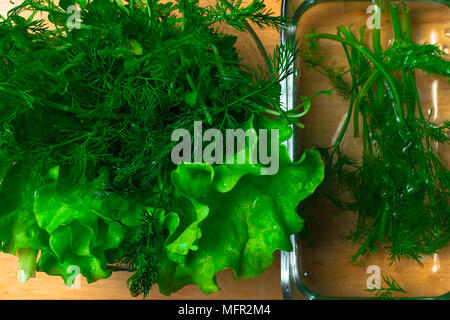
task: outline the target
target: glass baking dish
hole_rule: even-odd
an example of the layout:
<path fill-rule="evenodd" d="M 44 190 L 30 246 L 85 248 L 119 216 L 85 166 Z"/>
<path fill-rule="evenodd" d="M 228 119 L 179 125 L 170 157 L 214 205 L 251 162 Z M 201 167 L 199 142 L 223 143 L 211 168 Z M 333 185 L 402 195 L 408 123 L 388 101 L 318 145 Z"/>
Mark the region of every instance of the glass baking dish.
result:
<path fill-rule="evenodd" d="M 446 248 L 433 256 L 424 258 L 422 268 L 415 262 L 404 262 L 391 265 L 384 252 L 373 254 L 366 254 L 359 265 L 350 264 L 350 257 L 358 248 L 352 247 L 351 242 L 340 237 L 348 232 L 354 221 L 354 215 L 350 212 L 341 213 L 333 218 L 329 218 L 336 210 L 324 200 L 314 207 L 314 221 L 310 226 L 313 239 L 312 244 L 305 242 L 299 234 L 291 237 L 293 252 L 281 252 L 281 282 L 284 299 L 367 299 L 376 298 L 375 294 L 367 290 L 376 284 L 384 286 L 382 275 L 386 275 L 395 279 L 407 293 L 393 294 L 393 299 L 450 299 L 450 248 Z M 370 15 L 368 7 L 374 3 L 367 1 L 343 0 L 283 0 L 282 5 L 282 14 L 290 19 L 288 27 L 281 35 L 281 42 L 285 43 L 292 38 L 298 38 L 302 44 L 303 36 L 314 28 L 314 32 L 336 34 L 336 27 L 352 25 L 355 30 L 366 23 Z M 306 117 L 301 120 L 305 128 L 296 133 L 287 143 L 290 154 L 295 160 L 300 155 L 303 149 L 315 146 L 329 146 L 347 112 L 348 103 L 334 93 L 331 97 L 322 96 L 314 99 L 310 110 Z M 410 0 L 406 2 L 411 11 L 411 22 L 415 41 L 421 43 L 425 42 L 438 45 L 447 54 L 450 46 L 450 4 L 449 0 L 423 1 Z M 304 67 L 300 58 L 295 63 L 295 73 L 287 79 L 283 85 L 282 99 L 287 109 L 291 109 L 296 104 L 298 96 L 311 96 L 315 91 L 328 89 L 332 86 L 315 71 Z M 423 107 L 434 110 L 434 121 L 439 122 L 450 118 L 450 87 L 447 81 L 418 73 L 417 83 Z M 361 141 L 350 134 L 344 138 L 343 150 L 347 155 L 359 154 L 361 147 Z M 338 61 L 345 61 L 343 48 L 338 43 L 325 40 L 327 53 Z M 388 15 L 383 15 L 381 26 L 382 42 L 384 48 L 394 33 L 390 28 Z M 448 146 L 440 150 L 446 160 L 450 161 L 450 150 Z M 373 281 L 377 276 L 379 283 Z"/>

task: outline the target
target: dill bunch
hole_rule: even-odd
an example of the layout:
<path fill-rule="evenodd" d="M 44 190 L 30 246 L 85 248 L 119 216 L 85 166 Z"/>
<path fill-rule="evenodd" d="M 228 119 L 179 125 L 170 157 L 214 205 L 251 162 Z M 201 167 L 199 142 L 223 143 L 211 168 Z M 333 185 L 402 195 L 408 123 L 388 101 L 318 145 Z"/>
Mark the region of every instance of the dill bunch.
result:
<path fill-rule="evenodd" d="M 94 177 L 99 167 L 106 166 L 113 170 L 113 181 L 109 189 L 129 193 L 137 197 L 152 191 L 157 177 L 170 167 L 168 156 L 173 145 L 169 134 L 176 128 L 192 129 L 194 120 L 204 121 L 205 126 L 222 129 L 238 127 L 253 114 L 264 111 L 269 103 L 277 106 L 276 91 L 279 87 L 278 80 L 266 81 L 265 70 L 259 74 L 249 73 L 242 69 L 234 44 L 236 40 L 235 36 L 219 33 L 213 22 L 219 22 L 218 13 L 228 12 L 222 18 L 241 30 L 243 17 L 262 20 L 271 13 L 262 12 L 261 3 L 244 9 L 234 2 L 235 10 L 219 7 L 209 9 L 200 7 L 197 1 L 181 1 L 175 4 L 148 3 L 149 7 L 138 1 L 123 6 L 100 0 L 88 2 L 81 12 L 82 28 L 70 30 L 64 25 L 65 10 L 72 1 L 65 1 L 60 8 L 51 1 L 24 1 L 21 8 L 34 12 L 47 11 L 57 30 L 46 29 L 43 21 L 26 20 L 14 14 L 0 26 L 3 33 L 1 55 L 3 59 L 1 80 L 3 136 L 8 136 L 9 128 L 23 123 L 24 136 L 15 135 L 9 147 L 21 149 L 14 156 L 20 153 L 38 181 L 41 173 L 57 164 L 70 166 L 74 180 L 84 182 Z M 268 25 L 280 25 L 281 21 L 268 18 Z M 175 16 L 175 10 L 182 13 L 182 18 Z M 31 122 L 37 124 L 32 128 L 26 125 Z M 33 129 L 46 127 L 46 131 Z"/>
<path fill-rule="evenodd" d="M 328 197 L 340 208 L 353 211 L 357 217 L 356 226 L 346 237 L 359 247 L 352 259 L 353 263 L 359 257 L 369 252 L 375 252 L 381 247 L 385 248 L 392 263 L 407 259 L 415 261 L 421 265 L 423 256 L 431 255 L 448 246 L 450 239 L 450 211 L 449 200 L 450 173 L 447 164 L 436 149 L 436 145 L 449 145 L 449 120 L 439 124 L 430 120 L 430 115 L 424 115 L 415 81 L 416 69 L 449 79 L 450 62 L 443 57 L 443 52 L 435 45 L 415 43 L 412 38 L 408 7 L 403 4 L 392 4 L 388 1 L 382 1 L 391 18 L 395 35 L 394 43 L 387 49 L 382 49 L 379 29 L 372 29 L 372 48 L 365 44 L 366 27 L 361 27 L 357 33 L 344 26 L 338 27 L 337 35 L 309 33 L 306 37 L 310 44 L 304 58 L 310 66 L 328 77 L 338 93 L 348 99 L 349 105 L 347 116 L 335 144 L 331 146 L 322 146 L 320 150 L 326 164 L 327 183 L 320 187 L 319 193 Z M 347 58 L 348 67 L 343 68 L 327 62 L 328 58 L 318 55 L 318 39 L 327 39 L 341 43 Z M 342 152 L 340 146 L 351 120 L 354 125 L 354 137 L 362 137 L 363 149 L 362 160 L 351 159 Z M 339 196 L 348 191 L 354 200 L 348 202 L 342 201 Z M 349 74 L 349 81 L 342 76 Z"/>

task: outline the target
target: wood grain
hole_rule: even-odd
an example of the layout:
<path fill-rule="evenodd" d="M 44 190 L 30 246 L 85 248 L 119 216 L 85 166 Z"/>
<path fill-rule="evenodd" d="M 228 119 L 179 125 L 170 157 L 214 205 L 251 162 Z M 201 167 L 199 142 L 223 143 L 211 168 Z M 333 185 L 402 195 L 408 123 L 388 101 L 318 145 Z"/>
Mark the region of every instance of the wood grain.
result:
<path fill-rule="evenodd" d="M 67 288 L 61 278 L 39 273 L 33 278 L 24 283 L 20 283 L 17 279 L 17 257 L 0 253 L 0 299 L 92 299 L 99 300 L 132 299 L 127 287 L 126 282 L 131 273 L 123 271 L 113 273 L 110 278 L 101 280 L 94 283 L 88 284 L 84 278 L 80 278 L 79 289 L 75 283 L 72 289 Z M 161 295 L 156 287 L 152 289 L 147 299 L 250 299 L 281 299 L 280 274 L 280 258 L 277 252 L 274 259 L 274 263 L 258 277 L 254 279 L 244 279 L 236 280 L 229 269 L 218 273 L 217 280 L 221 290 L 208 296 L 204 295 L 196 286 L 191 285 L 185 287 L 178 292 L 168 297 Z M 142 299 L 141 296 L 135 299 Z"/>
<path fill-rule="evenodd" d="M 38 273 L 35 278 L 23 283 L 17 281 L 17 258 L 6 254 L 0 254 L 0 299 L 132 299 L 126 285 L 126 280 L 130 277 L 130 272 L 116 272 L 109 278 L 88 285 L 84 279 L 81 280 L 80 289 L 68 289 L 60 278 Z M 221 290 L 206 297 L 196 286 L 188 286 L 169 297 L 162 296 L 155 287 L 149 295 L 148 299 L 282 299 L 280 281 L 280 260 L 279 253 L 276 253 L 273 265 L 257 278 L 253 279 L 239 280 L 234 279 L 233 273 L 229 270 L 221 271 L 216 278 Z M 237 48 L 244 62 L 255 66 L 263 61 L 250 36 L 222 25 L 220 28 L 225 32 L 232 33 L 238 36 Z M 255 30 L 270 53 L 279 42 L 279 33 L 274 30 Z M 281 0 L 266 0 L 266 4 L 276 14 L 280 14 Z M 0 14 L 4 15 L 13 5 L 7 0 L 0 0 Z M 16 5 L 22 2 L 19 0 L 12 0 Z"/>

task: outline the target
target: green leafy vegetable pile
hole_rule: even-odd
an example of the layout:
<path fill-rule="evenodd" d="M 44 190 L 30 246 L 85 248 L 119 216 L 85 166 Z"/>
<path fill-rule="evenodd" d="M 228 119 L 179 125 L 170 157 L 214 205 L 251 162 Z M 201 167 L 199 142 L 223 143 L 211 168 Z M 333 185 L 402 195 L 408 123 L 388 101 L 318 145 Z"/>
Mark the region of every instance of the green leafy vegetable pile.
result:
<path fill-rule="evenodd" d="M 421 263 L 423 256 L 431 255 L 448 246 L 450 239 L 450 214 L 449 197 L 450 173 L 446 162 L 437 150 L 437 145 L 449 145 L 450 120 L 439 124 L 431 121 L 431 115 L 424 115 L 415 81 L 417 69 L 448 80 L 450 76 L 450 62 L 443 57 L 444 53 L 435 45 L 417 43 L 413 41 L 408 8 L 404 3 L 396 4 L 381 0 L 375 2 L 385 13 L 390 15 L 395 36 L 393 43 L 386 49 L 381 48 L 380 29 L 374 28 L 371 33 L 371 46 L 366 44 L 365 26 L 356 34 L 348 27 L 339 27 L 337 35 L 309 33 L 306 37 L 310 45 L 304 56 L 309 65 L 329 78 L 338 93 L 349 100 L 348 112 L 342 129 L 334 145 L 321 148 L 326 164 L 327 183 L 321 190 L 321 194 L 329 196 L 338 207 L 351 210 L 357 215 L 356 225 L 348 237 L 354 243 L 360 247 L 353 257 L 353 261 L 366 253 L 375 251 L 382 247 L 386 249 L 392 262 L 408 259 Z M 347 58 L 348 68 L 336 68 L 317 52 L 319 38 L 341 42 Z M 354 136 L 363 138 L 363 159 L 352 159 L 341 152 L 341 144 L 352 119 L 354 124 Z M 353 198 L 352 202 L 343 202 L 340 197 L 344 192 L 350 192 Z M 351 79 L 350 83 L 345 80 L 348 73 Z M 359 127 L 362 122 L 362 133 Z"/>
<path fill-rule="evenodd" d="M 155 283 L 163 294 L 170 294 L 189 284 L 196 284 L 206 293 L 217 291 L 216 272 L 230 267 L 238 278 L 255 277 L 271 264 L 274 250 L 291 250 L 289 236 L 302 230 L 303 221 L 296 213 L 298 203 L 313 192 L 323 179 L 324 168 L 318 152 L 307 150 L 298 162 L 291 162 L 283 142 L 291 135 L 291 126 L 308 110 L 310 102 L 308 98 L 294 111 L 284 112 L 279 100 L 280 82 L 289 72 L 289 66 L 299 53 L 296 44 L 278 47 L 270 57 L 255 37 L 267 64 L 265 68 L 243 66 L 234 45 L 237 37 L 219 32 L 217 23 L 227 23 L 237 30 L 254 33 L 249 24 L 281 28 L 283 20 L 265 8 L 262 0 L 255 0 L 245 7 L 238 1 L 220 1 L 214 6 L 201 7 L 196 0 L 182 0 L 164 4 L 154 0 L 149 1 L 71 0 L 26 0 L 0 21 L 0 251 L 19 255 L 19 264 L 27 280 L 36 270 L 60 276 L 67 282 L 75 266 L 91 282 L 110 276 L 112 263 L 124 263 L 135 272 L 127 283 L 133 295 L 146 295 Z M 175 129 L 184 128 L 192 132 L 194 121 L 201 121 L 204 129 L 215 128 L 222 130 L 238 128 L 277 129 L 280 133 L 280 166 L 277 175 L 261 175 L 262 164 L 229 164 L 183 163 L 174 166 L 170 156 L 174 143 L 170 136 Z M 73 18 L 69 10 L 74 4 L 80 9 L 80 28 L 71 28 L 67 21 Z M 48 15 L 49 24 L 41 18 L 41 13 Z"/>

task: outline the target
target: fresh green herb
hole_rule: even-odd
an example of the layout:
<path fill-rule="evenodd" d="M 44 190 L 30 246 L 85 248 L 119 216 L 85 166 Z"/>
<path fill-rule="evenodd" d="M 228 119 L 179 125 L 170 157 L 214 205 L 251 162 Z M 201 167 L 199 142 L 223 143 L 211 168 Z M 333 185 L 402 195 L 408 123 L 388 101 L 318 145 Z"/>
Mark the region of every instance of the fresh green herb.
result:
<path fill-rule="evenodd" d="M 450 62 L 443 58 L 444 53 L 435 45 L 414 43 L 412 38 L 407 5 L 401 4 L 392 4 L 388 1 L 384 1 L 385 8 L 390 14 L 395 35 L 394 43 L 384 51 L 381 45 L 379 29 L 372 29 L 372 49 L 365 44 L 365 26 L 356 34 L 348 27 L 339 27 L 337 35 L 312 33 L 305 36 L 311 45 L 304 57 L 311 67 L 328 76 L 339 94 L 349 99 L 349 109 L 342 129 L 334 145 L 320 148 L 325 160 L 327 183 L 320 189 L 321 195 L 327 195 L 340 208 L 352 210 L 357 216 L 356 228 L 348 235 L 348 239 L 360 246 L 351 261 L 369 252 L 377 251 L 380 246 L 386 248 L 392 263 L 408 258 L 421 264 L 422 256 L 431 255 L 448 246 L 450 240 L 449 171 L 446 163 L 435 149 L 435 144 L 449 144 L 450 120 L 438 125 L 423 113 L 415 80 L 415 71 L 419 70 L 449 79 L 450 75 Z M 345 69 L 329 63 L 317 51 L 319 39 L 327 39 L 341 43 L 347 58 L 348 65 Z M 341 143 L 353 118 L 354 137 L 362 136 L 363 152 L 361 162 L 342 154 Z M 354 201 L 343 203 L 340 197 L 346 191 L 351 191 Z M 349 74 L 351 79 L 349 84 L 344 76 Z M 381 0 L 376 3 L 381 7 Z"/>
<path fill-rule="evenodd" d="M 165 219 L 163 210 L 155 210 L 149 207 L 142 215 L 139 226 L 128 242 L 124 246 L 124 250 L 126 254 L 120 262 L 126 265 L 131 271 L 135 271 L 133 275 L 127 281 L 132 296 L 137 296 L 142 295 L 146 297 L 153 284 L 157 283 L 161 269 L 161 264 L 158 259 L 156 252 L 156 248 L 158 244 L 163 242 L 164 232 L 163 223 Z"/>
<path fill-rule="evenodd" d="M 393 278 L 389 278 L 389 276 L 386 276 L 382 275 L 383 280 L 385 283 L 387 287 L 383 287 L 371 289 L 369 289 L 365 290 L 371 293 L 375 293 L 376 297 L 379 299 L 388 300 L 393 299 L 393 293 L 401 293 L 406 294 L 406 292 Z"/>

